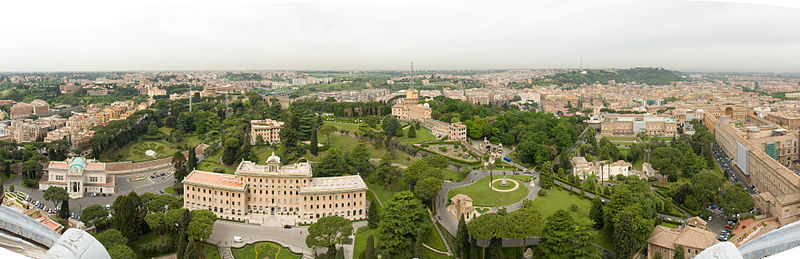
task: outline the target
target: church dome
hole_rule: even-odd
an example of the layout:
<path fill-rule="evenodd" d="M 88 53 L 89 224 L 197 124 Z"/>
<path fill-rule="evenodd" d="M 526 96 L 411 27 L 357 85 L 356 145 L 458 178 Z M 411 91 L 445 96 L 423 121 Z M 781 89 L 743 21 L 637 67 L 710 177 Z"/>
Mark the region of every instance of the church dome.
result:
<path fill-rule="evenodd" d="M 274 161 L 276 163 L 280 163 L 280 157 L 275 155 L 273 151 L 272 154 L 272 155 L 267 158 L 266 162 L 269 163 L 270 163 Z"/>

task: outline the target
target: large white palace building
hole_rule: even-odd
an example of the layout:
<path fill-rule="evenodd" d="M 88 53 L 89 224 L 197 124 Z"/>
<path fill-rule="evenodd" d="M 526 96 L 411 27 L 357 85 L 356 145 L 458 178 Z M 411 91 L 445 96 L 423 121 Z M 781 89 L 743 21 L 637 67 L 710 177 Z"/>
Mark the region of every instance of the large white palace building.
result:
<path fill-rule="evenodd" d="M 301 162 L 289 165 L 281 165 L 279 157 L 274 154 L 267 159 L 267 165 L 258 165 L 249 161 L 241 161 L 234 174 L 217 173 L 194 170 L 183 180 L 184 188 L 184 207 L 191 210 L 202 209 L 213 211 L 219 218 L 234 220 L 263 225 L 276 224 L 282 225 L 309 224 L 324 216 L 339 216 L 352 220 L 366 219 L 367 215 L 366 185 L 360 176 L 320 177 L 313 177 L 310 162 Z"/>

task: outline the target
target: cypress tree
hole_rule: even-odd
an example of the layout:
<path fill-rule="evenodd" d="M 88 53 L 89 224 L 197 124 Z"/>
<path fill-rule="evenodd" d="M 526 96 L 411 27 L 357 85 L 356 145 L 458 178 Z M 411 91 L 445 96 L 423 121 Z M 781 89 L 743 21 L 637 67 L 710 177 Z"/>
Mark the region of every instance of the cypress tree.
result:
<path fill-rule="evenodd" d="M 61 217 L 63 219 L 68 219 L 70 215 L 69 204 L 69 199 L 65 199 L 67 200 L 62 201 L 61 206 L 59 212 L 59 217 Z"/>
<path fill-rule="evenodd" d="M 373 235 L 369 235 L 366 242 L 365 255 L 364 259 L 377 259 L 377 256 L 375 252 L 374 242 L 374 238 Z"/>
<path fill-rule="evenodd" d="M 378 202 L 370 202 L 370 205 L 368 209 L 368 228 L 373 229 L 377 228 L 380 221 L 380 215 L 378 214 L 377 203 Z"/>
<path fill-rule="evenodd" d="M 416 133 L 415 126 L 410 126 L 407 134 L 408 138 L 414 138 L 416 137 Z"/>
<path fill-rule="evenodd" d="M 465 220 L 463 214 L 461 218 L 460 218 L 457 230 L 455 244 L 455 249 L 456 253 L 460 254 L 462 258 L 469 258 L 469 253 L 471 249 L 471 242 L 469 234 Z"/>
<path fill-rule="evenodd" d="M 187 174 L 195 169 L 197 164 L 197 157 L 195 152 L 195 148 L 197 147 L 192 147 L 189 149 L 188 156 L 188 160 L 186 164 L 186 172 Z"/>
<path fill-rule="evenodd" d="M 313 129 L 311 133 L 310 146 L 310 151 L 312 155 L 316 156 L 318 153 L 317 134 L 317 128 Z"/>

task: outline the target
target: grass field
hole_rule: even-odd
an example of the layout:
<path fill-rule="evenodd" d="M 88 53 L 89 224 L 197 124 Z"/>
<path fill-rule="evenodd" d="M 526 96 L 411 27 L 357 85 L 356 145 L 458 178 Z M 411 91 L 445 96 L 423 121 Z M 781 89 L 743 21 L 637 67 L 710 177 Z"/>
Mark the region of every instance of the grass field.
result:
<path fill-rule="evenodd" d="M 542 213 L 544 217 L 550 216 L 560 209 L 568 211 L 576 218 L 588 218 L 589 211 L 591 207 L 591 201 L 587 199 L 581 199 L 578 195 L 566 190 L 562 190 L 557 188 L 547 190 L 546 196 L 538 196 L 533 202 L 533 206 Z M 605 229 L 600 229 L 598 237 L 594 242 L 608 249 L 613 250 L 613 247 L 610 233 L 607 233 Z M 577 205 L 578 209 L 574 212 L 569 209 L 572 204 Z"/>
<path fill-rule="evenodd" d="M 11 173 L 8 178 L 5 175 L 5 173 L 0 173 L 0 180 L 1 178 L 3 183 L 7 183 L 9 179 L 14 179 L 12 178 L 16 177 L 16 175 L 15 173 Z"/>
<path fill-rule="evenodd" d="M 457 182 L 461 181 L 466 177 L 457 171 L 449 169 L 443 169 L 442 172 L 443 180 Z"/>
<path fill-rule="evenodd" d="M 671 228 L 676 229 L 681 226 L 678 224 L 673 223 L 669 222 L 663 222 L 659 225 Z"/>
<path fill-rule="evenodd" d="M 340 130 L 345 130 L 349 132 L 353 132 L 354 133 L 359 131 L 359 127 L 358 124 L 350 123 L 338 122 L 330 121 L 326 121 L 322 123 L 325 125 L 331 125 L 335 127 Z"/>
<path fill-rule="evenodd" d="M 177 193 L 173 190 L 173 186 L 167 186 L 164 190 L 166 193 L 171 194 L 175 194 Z"/>
<path fill-rule="evenodd" d="M 211 259 L 217 259 L 221 258 L 219 254 L 218 248 L 214 245 L 206 243 L 202 242 L 204 243 L 198 243 L 199 246 L 198 251 L 198 255 L 200 258 Z"/>
<path fill-rule="evenodd" d="M 385 186 L 380 184 L 368 183 L 367 185 L 369 189 L 373 191 L 376 195 L 383 205 L 385 205 L 390 201 L 391 201 L 395 193 L 395 191 L 390 189 L 388 186 Z"/>
<path fill-rule="evenodd" d="M 416 137 L 414 138 L 408 138 L 408 129 L 411 127 L 407 127 L 407 128 L 403 130 L 403 136 L 395 139 L 399 142 L 402 143 L 412 144 L 421 143 L 425 141 L 432 140 L 436 139 L 436 138 L 431 132 L 428 128 L 421 127 L 417 130 L 416 131 Z"/>
<path fill-rule="evenodd" d="M 354 242 L 354 251 L 353 258 L 358 259 L 361 253 L 365 252 L 367 238 L 371 235 L 375 235 L 372 238 L 377 239 L 377 233 L 378 233 L 377 229 L 369 229 L 360 233 L 357 233 Z M 377 240 L 374 240 L 375 241 L 375 245 L 377 245 Z"/>
<path fill-rule="evenodd" d="M 632 163 L 632 167 L 637 170 L 639 170 L 641 171 L 643 167 L 643 163 L 646 161 L 644 159 L 640 159 Z"/>
<path fill-rule="evenodd" d="M 430 221 L 426 220 L 427 224 L 429 225 L 431 230 L 428 234 L 428 236 L 425 241 L 425 245 L 426 244 L 431 247 L 440 251 L 447 251 L 445 245 L 443 241 L 438 234 L 438 233 L 434 228 L 435 226 Z"/>
<path fill-rule="evenodd" d="M 242 248 L 231 249 L 235 258 L 239 258 L 243 259 L 247 258 L 266 258 L 289 259 L 293 259 L 302 258 L 302 255 L 294 254 L 287 248 L 275 243 L 271 242 L 260 242 L 248 245 Z M 266 255 L 259 254 L 258 257 L 256 255 L 256 246 L 268 246 L 273 256 L 275 251 L 277 251 L 277 255 L 273 257 L 269 257 Z"/>
<path fill-rule="evenodd" d="M 480 179 L 472 184 L 452 189 L 448 193 L 448 199 L 458 194 L 465 194 L 472 198 L 474 206 L 479 206 L 494 207 L 508 205 L 519 201 L 526 197 L 528 193 L 528 189 L 523 185 L 528 183 L 521 181 L 524 179 L 531 179 L 518 176 L 512 175 L 506 178 L 520 180 L 520 186 L 516 190 L 509 192 L 500 192 L 494 191 L 489 188 L 489 177 L 487 176 Z M 496 179 L 498 179 L 502 176 L 496 175 Z"/>
<path fill-rule="evenodd" d="M 163 133 L 164 138 L 157 140 L 144 140 L 140 138 L 136 141 L 132 141 L 126 145 L 120 148 L 110 149 L 103 152 L 99 159 L 104 162 L 125 161 L 141 162 L 173 156 L 176 151 L 181 150 L 186 146 L 196 146 L 201 143 L 201 140 L 193 134 L 186 134 L 181 142 L 175 143 L 171 143 L 165 140 L 172 129 L 168 128 L 160 128 L 159 131 Z M 156 157 L 151 157 L 144 154 L 148 150 L 153 150 L 157 152 Z"/>
<path fill-rule="evenodd" d="M 381 158 L 389 152 L 383 147 L 376 148 L 373 144 L 374 143 L 363 141 L 354 137 L 331 134 L 331 146 L 335 147 L 344 152 L 350 152 L 355 148 L 357 143 L 363 142 L 372 158 Z M 394 153 L 395 157 L 392 162 L 404 165 L 410 165 L 412 161 L 416 159 L 401 151 L 395 150 Z M 318 156 L 314 157 L 307 153 L 306 157 L 311 161 L 318 161 L 319 159 L 325 152 L 321 152 Z M 318 141 L 323 144 L 327 142 L 326 136 L 319 136 L 322 134 L 318 134 Z"/>
<path fill-rule="evenodd" d="M 219 163 L 219 157 L 222 153 L 223 149 L 219 148 L 215 153 L 210 154 L 204 159 L 198 162 L 197 167 L 198 170 L 206 171 L 210 172 L 214 172 L 214 169 L 218 168 L 229 174 L 233 174 L 235 170 L 238 165 L 224 166 Z"/>

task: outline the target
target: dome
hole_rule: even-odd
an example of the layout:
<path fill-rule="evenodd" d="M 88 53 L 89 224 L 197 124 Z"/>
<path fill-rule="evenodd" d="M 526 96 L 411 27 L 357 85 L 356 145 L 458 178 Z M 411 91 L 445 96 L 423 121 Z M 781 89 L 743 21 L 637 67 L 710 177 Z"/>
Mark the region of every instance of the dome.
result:
<path fill-rule="evenodd" d="M 274 161 L 276 163 L 280 163 L 280 157 L 275 155 L 273 151 L 272 154 L 272 155 L 267 158 L 266 162 L 269 163 L 270 163 Z"/>

